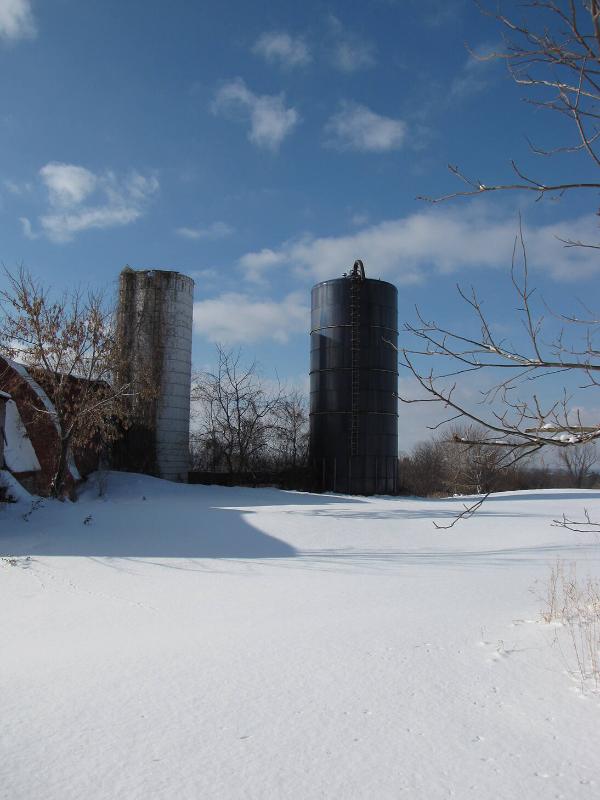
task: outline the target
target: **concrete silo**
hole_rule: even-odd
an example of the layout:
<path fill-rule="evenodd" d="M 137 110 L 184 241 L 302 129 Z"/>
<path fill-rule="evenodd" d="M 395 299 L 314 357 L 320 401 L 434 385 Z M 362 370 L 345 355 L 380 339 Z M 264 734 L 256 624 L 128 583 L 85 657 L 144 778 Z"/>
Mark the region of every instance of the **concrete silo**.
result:
<path fill-rule="evenodd" d="M 134 391 L 141 391 L 142 400 L 136 403 L 136 424 L 131 427 L 119 449 L 119 466 L 176 481 L 187 481 L 189 466 L 189 438 L 192 324 L 193 320 L 193 279 L 174 271 L 158 270 L 136 270 L 126 267 L 120 274 L 118 319 L 118 334 L 121 346 L 122 363 L 120 380 L 131 384 Z M 149 388 L 149 397 L 143 394 Z"/>
<path fill-rule="evenodd" d="M 349 274 L 317 284 L 312 288 L 311 305 L 310 417 L 310 456 L 316 478 L 322 489 L 357 494 L 394 493 L 397 488 L 398 453 L 398 425 L 397 400 L 398 378 L 397 351 L 387 342 L 397 346 L 397 288 L 388 282 L 366 278 L 362 262 L 357 261 Z"/>

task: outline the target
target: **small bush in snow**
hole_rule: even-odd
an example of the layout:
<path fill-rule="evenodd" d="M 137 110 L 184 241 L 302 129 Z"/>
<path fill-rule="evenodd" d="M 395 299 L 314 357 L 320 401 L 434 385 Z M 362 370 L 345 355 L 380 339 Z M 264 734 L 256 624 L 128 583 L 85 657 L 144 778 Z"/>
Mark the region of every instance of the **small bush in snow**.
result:
<path fill-rule="evenodd" d="M 567 571 L 562 563 L 558 562 L 553 569 L 545 586 L 544 605 L 541 615 L 544 623 L 558 623 L 566 632 L 568 654 L 563 650 L 561 641 L 557 636 L 557 640 L 568 666 L 569 672 L 580 680 L 582 689 L 592 687 L 594 691 L 600 691 L 600 581 L 589 576 L 584 579 L 578 579 L 575 564 Z"/>

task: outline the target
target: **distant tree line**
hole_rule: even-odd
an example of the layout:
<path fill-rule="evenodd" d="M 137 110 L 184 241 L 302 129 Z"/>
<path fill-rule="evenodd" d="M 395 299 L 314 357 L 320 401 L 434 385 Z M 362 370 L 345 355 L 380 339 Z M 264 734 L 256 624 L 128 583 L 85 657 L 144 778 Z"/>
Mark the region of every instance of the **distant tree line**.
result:
<path fill-rule="evenodd" d="M 56 299 L 23 269 L 16 274 L 7 273 L 8 288 L 0 292 L 0 354 L 25 363 L 31 375 L 38 380 L 53 401 L 52 411 L 44 407 L 32 409 L 42 419 L 50 418 L 61 433 L 51 493 L 62 497 L 66 491 L 66 463 L 72 446 L 107 451 L 129 425 L 135 412 L 130 384 L 117 380 L 124 355 L 118 346 L 112 313 L 101 296 L 74 291 Z M 193 470 L 227 474 L 287 473 L 290 479 L 281 484 L 293 488 L 311 488 L 308 466 L 309 418 L 307 397 L 300 391 L 263 378 L 256 362 L 245 363 L 241 351 L 218 347 L 215 369 L 194 374 L 192 382 L 192 429 L 190 445 Z M 410 454 L 400 458 L 401 490 L 417 495 L 485 494 L 489 492 L 539 488 L 592 488 L 600 485 L 599 456 L 595 441 L 579 441 L 577 447 L 560 448 L 555 464 L 546 464 L 533 457 L 516 459 L 481 426 L 472 425 L 455 428 L 444 435 L 416 445 Z"/>
<path fill-rule="evenodd" d="M 400 458 L 400 482 L 404 492 L 420 496 L 468 494 L 486 494 L 490 492 L 552 488 L 592 488 L 600 485 L 600 472 L 596 469 L 599 459 L 595 443 L 591 442 L 576 448 L 561 450 L 556 464 L 550 465 L 534 458 L 506 462 L 504 449 L 489 443 L 489 435 L 484 429 L 474 425 L 454 429 L 449 435 L 439 436 L 415 445 L 410 454 Z"/>
<path fill-rule="evenodd" d="M 191 444 L 192 470 L 240 476 L 264 473 L 273 476 L 284 473 L 295 475 L 289 485 L 293 488 L 306 488 L 305 472 L 308 467 L 309 418 L 307 398 L 297 389 L 288 390 L 279 383 L 265 380 L 256 362 L 245 362 L 241 350 L 229 350 L 217 345 L 217 363 L 214 370 L 195 373 L 192 383 L 192 423 Z M 409 454 L 399 457 L 399 468 L 401 491 L 419 496 L 474 494 L 527 489 L 560 488 L 591 488 L 600 484 L 598 452 L 594 441 L 579 447 L 561 450 L 555 464 L 547 464 L 532 456 L 518 461 L 506 457 L 506 449 L 491 442 L 488 431 L 477 425 L 457 426 L 446 434 L 418 443 Z"/>

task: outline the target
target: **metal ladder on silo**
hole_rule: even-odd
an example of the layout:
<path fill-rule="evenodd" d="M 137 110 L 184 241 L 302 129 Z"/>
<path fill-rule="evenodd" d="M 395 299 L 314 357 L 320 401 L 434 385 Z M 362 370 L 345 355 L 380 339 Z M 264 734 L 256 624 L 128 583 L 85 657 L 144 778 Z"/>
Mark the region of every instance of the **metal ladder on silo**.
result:
<path fill-rule="evenodd" d="M 350 293 L 351 353 L 351 427 L 350 450 L 351 456 L 357 455 L 358 451 L 359 425 L 360 374 L 360 285 L 364 277 L 364 268 L 362 261 L 356 260 L 350 278 L 351 282 Z"/>

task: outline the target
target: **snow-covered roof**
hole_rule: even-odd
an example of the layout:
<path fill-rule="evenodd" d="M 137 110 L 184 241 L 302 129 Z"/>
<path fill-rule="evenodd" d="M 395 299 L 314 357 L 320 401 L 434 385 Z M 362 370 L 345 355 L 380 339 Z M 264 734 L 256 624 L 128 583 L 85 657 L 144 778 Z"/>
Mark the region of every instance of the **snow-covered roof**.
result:
<path fill-rule="evenodd" d="M 8 470 L 1 469 L 0 472 L 0 488 L 4 489 L 7 497 L 13 502 L 23 502 L 30 503 L 32 499 L 32 495 L 24 488 Z"/>
<path fill-rule="evenodd" d="M 26 366 L 10 359 L 6 359 L 7 363 L 28 383 L 39 399 L 52 420 L 55 427 L 60 435 L 60 427 L 58 423 L 56 411 L 53 404 L 44 390 L 34 379 L 29 373 Z"/>
<path fill-rule="evenodd" d="M 27 369 L 26 366 L 10 359 L 6 358 L 5 360 L 28 384 L 37 396 L 47 412 L 59 436 L 61 432 L 56 411 L 54 405 L 44 390 L 30 374 Z M 5 462 L 8 468 L 15 472 L 28 471 L 35 471 L 40 469 L 40 465 L 32 445 L 26 433 L 25 434 L 27 443 L 31 449 L 31 453 L 35 461 L 23 455 L 17 457 L 17 464 L 27 463 L 38 465 L 27 468 L 19 467 L 11 467 L 10 458 L 7 454 L 8 445 L 5 446 L 4 454 Z M 72 451 L 69 451 L 67 458 L 69 470 L 74 480 L 80 480 L 81 476 L 73 457 Z M 7 403 L 7 418 L 8 416 L 8 407 L 11 403 Z M 23 424 L 19 415 L 19 421 Z M 8 441 L 8 433 L 5 434 Z M 18 416 L 18 411 L 15 406 L 16 412 Z M 6 426 L 8 429 L 8 420 Z"/>
<path fill-rule="evenodd" d="M 41 469 L 40 464 L 14 401 L 9 400 L 6 405 L 4 460 L 7 468 L 15 473 L 38 471 Z"/>

